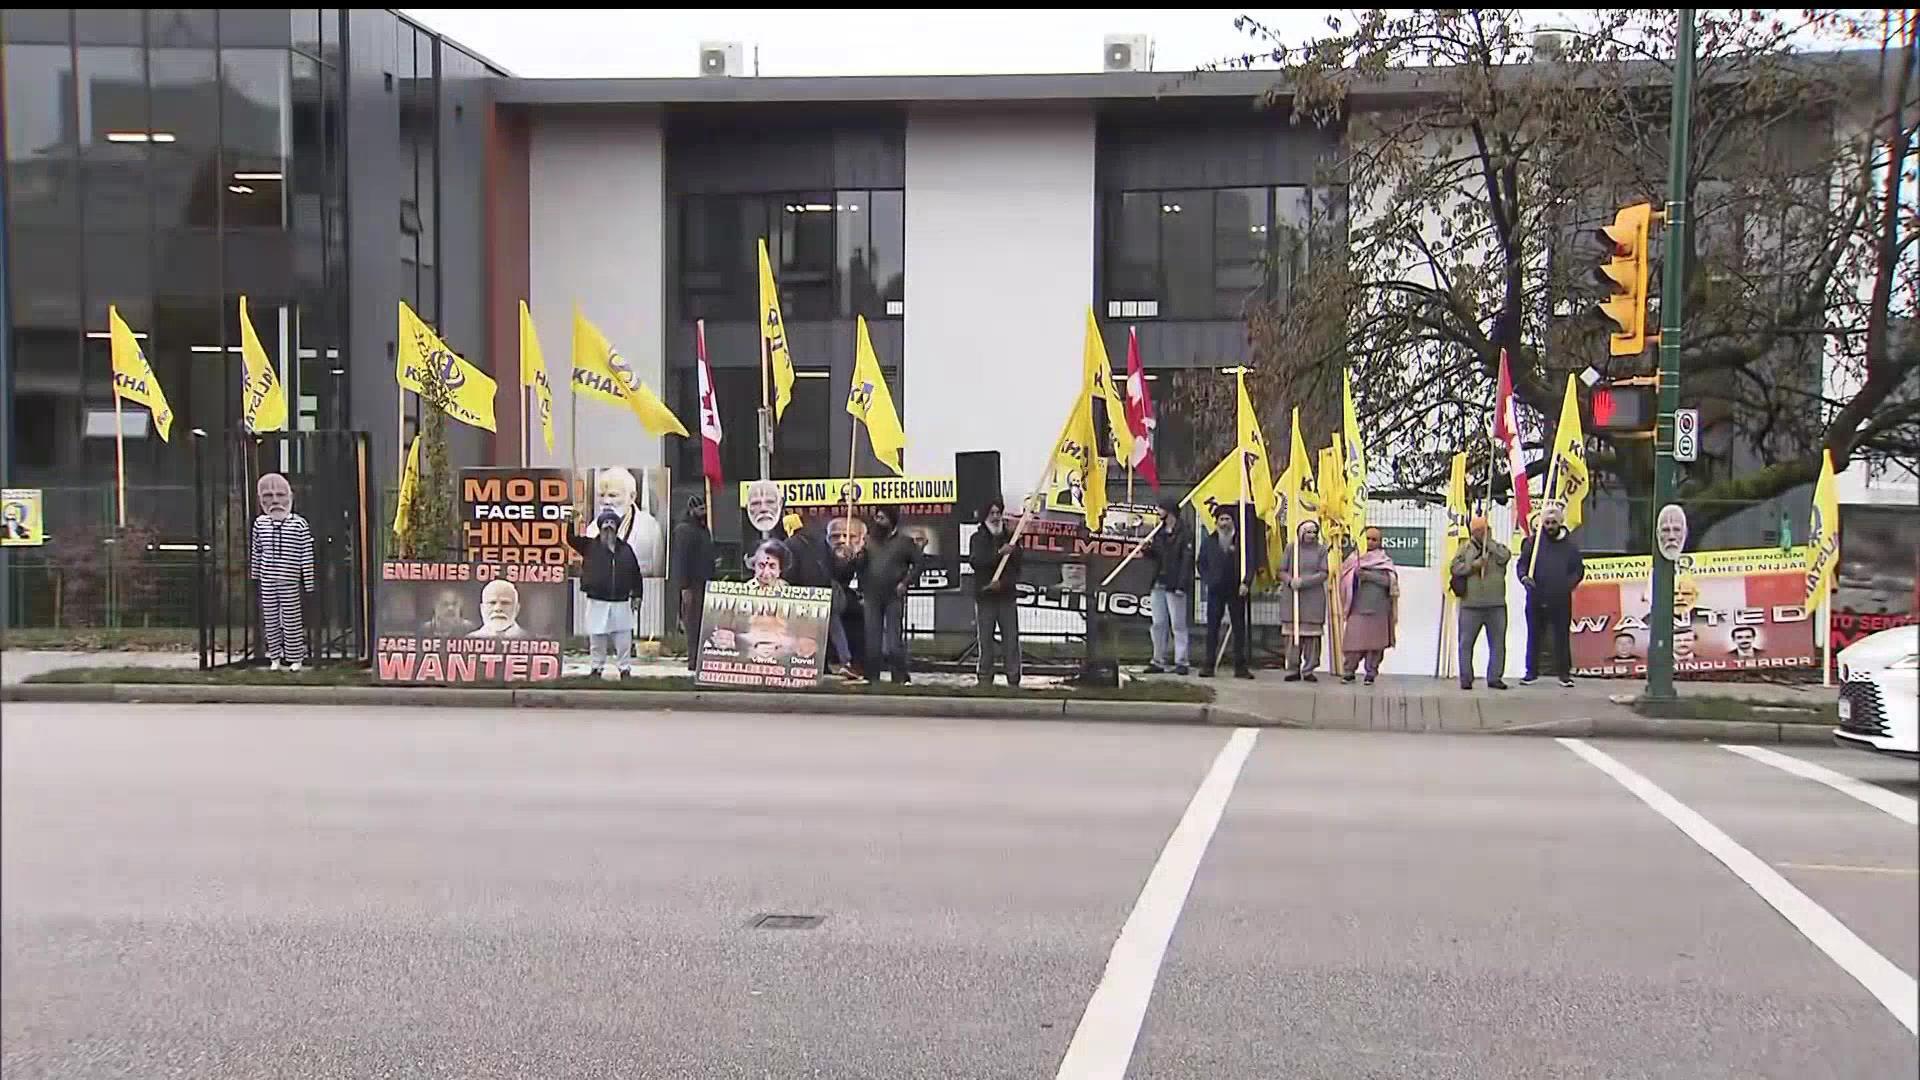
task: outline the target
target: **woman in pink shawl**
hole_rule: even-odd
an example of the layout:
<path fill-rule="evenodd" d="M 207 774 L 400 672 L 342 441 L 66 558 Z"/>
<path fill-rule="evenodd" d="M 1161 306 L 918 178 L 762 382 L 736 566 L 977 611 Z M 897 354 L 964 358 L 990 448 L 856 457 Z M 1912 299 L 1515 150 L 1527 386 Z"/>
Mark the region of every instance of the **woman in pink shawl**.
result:
<path fill-rule="evenodd" d="M 1369 528 L 1365 534 L 1366 549 L 1341 569 L 1340 596 L 1345 617 L 1342 645 L 1345 661 L 1344 682 L 1351 683 L 1364 662 L 1366 685 L 1375 683 L 1386 650 L 1395 644 L 1399 587 L 1397 572 L 1382 544 L 1382 534 L 1378 528 Z"/>

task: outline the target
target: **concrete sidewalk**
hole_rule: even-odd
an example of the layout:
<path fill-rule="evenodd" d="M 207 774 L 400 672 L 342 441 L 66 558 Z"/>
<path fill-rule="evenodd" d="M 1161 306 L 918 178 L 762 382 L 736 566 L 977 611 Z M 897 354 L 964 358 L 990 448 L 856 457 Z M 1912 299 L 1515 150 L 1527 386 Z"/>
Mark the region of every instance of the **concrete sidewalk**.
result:
<path fill-rule="evenodd" d="M 150 667 L 164 669 L 195 668 L 198 662 L 198 654 L 188 651 L 69 651 L 9 649 L 0 652 L 0 684 L 17 684 L 36 674 L 77 667 Z"/>

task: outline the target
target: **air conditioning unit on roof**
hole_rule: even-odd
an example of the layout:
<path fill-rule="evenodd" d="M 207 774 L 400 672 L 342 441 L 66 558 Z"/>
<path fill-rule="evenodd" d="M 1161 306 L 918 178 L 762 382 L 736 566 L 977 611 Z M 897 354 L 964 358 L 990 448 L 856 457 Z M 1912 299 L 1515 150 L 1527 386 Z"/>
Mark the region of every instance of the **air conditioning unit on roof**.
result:
<path fill-rule="evenodd" d="M 1103 70 L 1109 72 L 1138 71 L 1150 71 L 1152 63 L 1150 38 L 1145 34 L 1109 34 L 1104 38 L 1103 61 Z"/>

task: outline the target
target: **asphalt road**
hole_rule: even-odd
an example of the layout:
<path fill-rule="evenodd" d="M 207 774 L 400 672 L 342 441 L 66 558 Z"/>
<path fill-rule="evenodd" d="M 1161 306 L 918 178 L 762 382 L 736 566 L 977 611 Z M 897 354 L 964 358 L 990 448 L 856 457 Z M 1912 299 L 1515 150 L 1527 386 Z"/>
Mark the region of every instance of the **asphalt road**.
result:
<path fill-rule="evenodd" d="M 1804 930 L 1692 836 L 1571 745 L 1547 739 L 1048 723 L 741 716 L 7 705 L 0 759 L 0 1070 L 11 1080 L 39 1077 L 1024 1077 L 1601 1078 L 1910 1078 L 1920 1066 L 1914 1035 L 1899 1017 L 1920 960 L 1920 888 L 1915 827 L 1830 787 L 1708 744 L 1585 743 L 1698 815 L 1852 939 L 1791 903 Z M 1912 799 L 1920 790 L 1916 767 L 1839 749 L 1791 752 Z M 823 916 L 812 929 L 754 929 L 765 914 Z"/>

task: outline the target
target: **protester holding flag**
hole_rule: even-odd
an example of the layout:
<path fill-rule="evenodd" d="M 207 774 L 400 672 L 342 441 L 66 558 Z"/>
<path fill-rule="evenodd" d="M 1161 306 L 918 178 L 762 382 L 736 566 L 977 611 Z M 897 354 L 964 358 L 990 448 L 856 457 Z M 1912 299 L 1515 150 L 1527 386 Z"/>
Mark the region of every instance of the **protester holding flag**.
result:
<path fill-rule="evenodd" d="M 1147 556 L 1154 564 L 1151 635 L 1153 659 L 1145 669 L 1146 674 L 1160 674 L 1168 669 L 1168 637 L 1173 639 L 1173 671 L 1179 675 L 1188 675 L 1191 608 L 1188 597 L 1195 575 L 1194 539 L 1185 530 L 1182 513 L 1182 502 L 1169 494 L 1161 499 L 1159 528 L 1147 545 Z"/>
<path fill-rule="evenodd" d="M 1308 516 L 1299 521 L 1294 539 L 1281 554 L 1276 574 L 1285 601 L 1281 606 L 1282 630 L 1287 636 L 1286 681 L 1317 682 L 1315 671 L 1319 663 L 1327 613 L 1329 562 L 1327 548 L 1321 543 L 1319 523 Z"/>
<path fill-rule="evenodd" d="M 684 516 L 672 532 L 669 565 L 679 585 L 670 594 L 678 597 L 680 622 L 686 634 L 688 647 L 687 667 L 690 671 L 696 669 L 706 587 L 712 576 L 714 567 L 714 546 L 709 526 L 708 499 L 704 493 L 696 493 L 689 498 Z"/>
<path fill-rule="evenodd" d="M 1365 548 L 1342 568 L 1340 582 L 1341 611 L 1345 614 L 1341 644 L 1345 657 L 1343 681 L 1351 684 L 1363 664 L 1365 668 L 1365 684 L 1372 685 L 1376 680 L 1386 651 L 1396 643 L 1400 585 L 1397 569 L 1383 546 L 1383 534 L 1378 527 L 1370 527 L 1364 532 Z"/>
<path fill-rule="evenodd" d="M 1489 654 L 1486 678 L 1489 689 L 1507 690 L 1503 678 L 1508 627 L 1505 570 L 1512 557 L 1510 549 L 1491 537 L 1488 518 L 1478 514 L 1469 521 L 1467 540 L 1457 547 L 1449 564 L 1450 583 L 1459 605 L 1457 620 L 1458 650 L 1458 676 L 1461 689 L 1473 688 L 1473 659 L 1479 636 L 1484 632 L 1488 640 Z"/>
<path fill-rule="evenodd" d="M 1023 554 L 1004 515 L 1004 500 L 995 494 L 980 511 L 980 524 L 969 540 L 968 557 L 974 575 L 978 650 L 977 681 L 980 686 L 992 685 L 995 649 L 995 629 L 999 632 L 1004 669 L 1009 687 L 1018 688 L 1021 682 L 1022 662 L 1015 585 L 1019 578 Z M 1003 557 L 1008 562 L 997 578 L 995 572 Z"/>
<path fill-rule="evenodd" d="M 1219 634 L 1223 617 L 1229 617 L 1236 678 L 1254 679 L 1250 666 L 1250 629 L 1248 615 L 1252 583 L 1262 561 L 1240 550 L 1249 540 L 1238 534 L 1238 520 L 1244 510 L 1241 506 L 1218 504 L 1213 511 L 1214 532 L 1201 543 L 1198 560 L 1200 578 L 1207 591 L 1207 645 L 1200 672 L 1201 677 L 1213 677 L 1221 652 Z"/>
<path fill-rule="evenodd" d="M 910 683 L 909 658 L 904 635 L 904 611 L 907 594 L 916 574 L 921 551 L 912 537 L 898 530 L 899 510 L 893 505 L 875 507 L 865 545 L 853 560 L 863 597 L 868 677 L 877 679 L 880 666 L 889 665 L 895 685 Z M 1006 564 L 1011 561 L 1011 554 L 1004 554 L 997 572 L 1004 579 Z"/>
<path fill-rule="evenodd" d="M 1523 539 L 1518 566 L 1527 595 L 1528 649 L 1523 685 L 1531 685 L 1538 680 L 1539 657 L 1543 646 L 1551 643 L 1555 672 L 1562 687 L 1571 688 L 1575 685 L 1571 677 L 1571 604 L 1573 592 L 1584 577 L 1584 564 L 1579 545 L 1573 540 L 1557 503 L 1547 502 L 1542 510 L 1539 530 Z"/>

